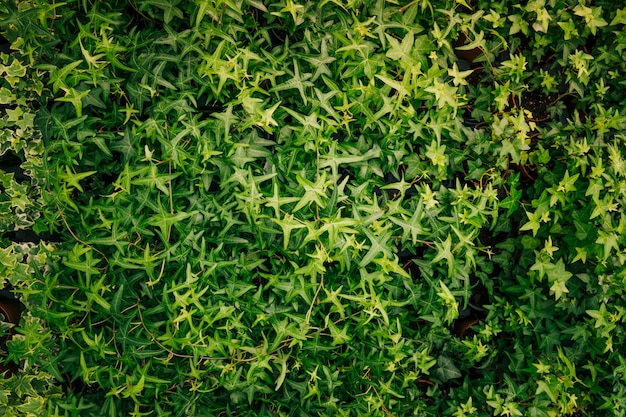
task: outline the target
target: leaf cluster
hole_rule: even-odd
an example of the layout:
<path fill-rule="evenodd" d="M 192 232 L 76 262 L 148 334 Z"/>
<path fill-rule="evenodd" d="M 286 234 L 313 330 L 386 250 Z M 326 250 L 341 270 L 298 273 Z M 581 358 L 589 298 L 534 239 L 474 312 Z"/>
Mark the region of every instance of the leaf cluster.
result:
<path fill-rule="evenodd" d="M 327 415 L 595 415 L 597 409 L 621 415 L 624 405 L 624 220 L 625 176 L 622 96 L 625 11 L 612 2 L 564 0 L 504 1 L 323 1 L 185 0 L 69 1 L 62 3 L 8 1 L 0 7 L 0 28 L 12 51 L 0 55 L 1 154 L 10 151 L 22 159 L 28 182 L 8 173 L 0 175 L 3 241 L 0 270 L 28 310 L 7 346 L 7 362 L 19 363 L 20 371 L 0 384 L 0 409 L 27 415 Z M 57 243 L 17 244 L 6 237 L 10 226 L 56 237 Z"/>

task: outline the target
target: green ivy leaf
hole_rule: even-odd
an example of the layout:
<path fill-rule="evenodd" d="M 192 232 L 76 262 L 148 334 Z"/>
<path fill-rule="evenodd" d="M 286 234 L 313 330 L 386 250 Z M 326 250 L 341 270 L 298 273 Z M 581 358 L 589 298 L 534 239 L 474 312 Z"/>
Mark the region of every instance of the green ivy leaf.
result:
<path fill-rule="evenodd" d="M 385 230 L 380 234 L 376 234 L 364 227 L 363 231 L 371 243 L 368 251 L 359 263 L 359 267 L 362 268 L 369 264 L 381 253 L 383 257 L 392 258 L 393 256 L 393 250 L 391 246 L 391 242 L 392 230 Z"/>
<path fill-rule="evenodd" d="M 451 358 L 441 355 L 437 359 L 437 364 L 433 371 L 433 375 L 439 379 L 443 382 L 447 382 L 454 379 L 460 378 L 462 375 L 460 371 Z"/>
<path fill-rule="evenodd" d="M 414 41 L 414 35 L 411 31 L 405 35 L 400 44 L 396 38 L 386 33 L 385 34 L 387 40 L 388 40 L 390 47 L 386 52 L 386 56 L 391 59 L 396 61 L 410 56 Z"/>
<path fill-rule="evenodd" d="M 58 177 L 69 187 L 75 188 L 81 192 L 85 192 L 79 182 L 84 179 L 88 177 L 97 173 L 97 171 L 90 171 L 79 173 L 75 173 L 71 171 L 69 166 L 65 166 L 65 173 L 58 172 Z"/>
<path fill-rule="evenodd" d="M 328 198 L 326 190 L 332 182 L 326 179 L 326 172 L 324 171 L 314 183 L 299 175 L 296 176 L 297 181 L 304 189 L 304 194 L 293 209 L 294 213 L 313 203 L 319 208 L 323 209 L 326 205 L 326 201 Z"/>

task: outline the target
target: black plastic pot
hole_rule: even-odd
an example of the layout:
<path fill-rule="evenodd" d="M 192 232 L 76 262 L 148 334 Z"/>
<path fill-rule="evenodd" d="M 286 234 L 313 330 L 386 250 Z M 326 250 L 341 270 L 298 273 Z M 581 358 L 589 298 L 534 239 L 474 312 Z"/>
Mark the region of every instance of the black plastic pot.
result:
<path fill-rule="evenodd" d="M 21 304 L 18 300 L 7 298 L 0 298 L 0 320 L 4 322 L 13 324 L 14 326 L 18 325 L 21 317 Z M 10 363 L 5 365 L 0 363 L 0 375 L 4 375 L 6 378 L 17 372 L 18 368 L 18 364 Z M 6 343 L 10 340 L 14 333 L 13 327 L 7 335 L 3 336 L 0 340 L 0 350 L 6 350 Z"/>
<path fill-rule="evenodd" d="M 13 324 L 14 326 L 18 324 L 20 320 L 21 314 L 21 307 L 19 301 L 10 299 L 0 299 L 0 319 L 1 321 Z M 3 347 L 13 334 L 13 330 L 11 330 L 8 335 L 5 335 L 0 341 L 0 347 Z"/>
<path fill-rule="evenodd" d="M 3 53 L 10 54 L 12 51 L 10 47 L 11 43 L 3 36 L 0 35 L 0 52 Z"/>

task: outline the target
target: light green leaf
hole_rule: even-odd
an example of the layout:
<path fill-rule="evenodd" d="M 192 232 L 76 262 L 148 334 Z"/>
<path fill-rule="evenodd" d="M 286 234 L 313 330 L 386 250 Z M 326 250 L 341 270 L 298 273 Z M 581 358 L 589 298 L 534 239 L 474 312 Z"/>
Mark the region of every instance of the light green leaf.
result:
<path fill-rule="evenodd" d="M 393 251 L 391 247 L 392 241 L 391 239 L 392 235 L 392 230 L 385 230 L 382 234 L 378 235 L 375 234 L 367 228 L 364 228 L 363 231 L 371 242 L 370 248 L 359 264 L 360 267 L 362 268 L 370 263 L 380 254 L 388 258 L 392 258 L 393 254 Z"/>
<path fill-rule="evenodd" d="M 390 49 L 386 52 L 386 56 L 391 59 L 395 61 L 402 59 L 404 57 L 408 57 L 411 52 L 413 46 L 414 40 L 414 34 L 410 32 L 406 34 L 401 43 L 394 37 L 385 32 L 385 35 L 390 45 Z"/>

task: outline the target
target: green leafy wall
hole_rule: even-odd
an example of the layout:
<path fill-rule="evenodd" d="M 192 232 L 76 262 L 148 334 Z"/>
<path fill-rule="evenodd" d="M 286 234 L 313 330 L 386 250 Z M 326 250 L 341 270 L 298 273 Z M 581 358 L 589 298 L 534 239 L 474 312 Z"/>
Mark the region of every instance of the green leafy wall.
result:
<path fill-rule="evenodd" d="M 0 382 L 0 409 L 9 415 L 311 416 L 500 415 L 625 415 L 624 340 L 625 183 L 623 92 L 626 11 L 617 2 L 564 0 L 504 1 L 348 1 L 272 2 L 248 0 L 20 1 L 0 1 L 0 30 L 11 50 L 1 55 L 1 150 L 19 158 L 25 179 L 2 173 L 0 279 L 26 307 L 15 334 L 5 346 L 5 359 L 19 368 Z M 36 242 L 16 242 L 16 230 L 34 232 Z"/>

